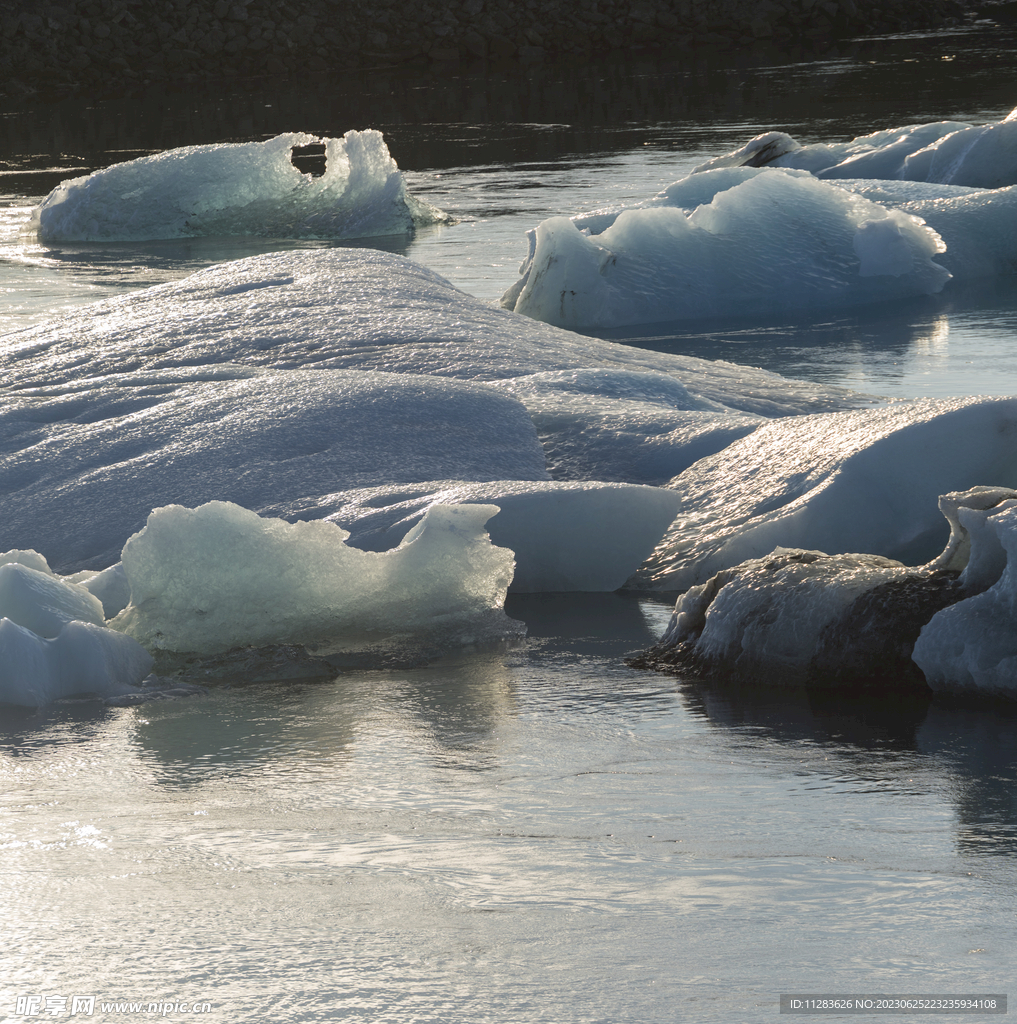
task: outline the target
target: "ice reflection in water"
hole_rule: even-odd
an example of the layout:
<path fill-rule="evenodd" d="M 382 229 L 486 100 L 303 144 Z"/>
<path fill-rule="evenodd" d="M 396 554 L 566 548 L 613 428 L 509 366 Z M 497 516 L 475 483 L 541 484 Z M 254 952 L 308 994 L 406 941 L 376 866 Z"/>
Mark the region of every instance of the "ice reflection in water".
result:
<path fill-rule="evenodd" d="M 667 606 L 615 595 L 513 597 L 509 613 L 528 622 L 532 638 L 520 647 L 408 670 L 348 673 L 331 682 L 219 687 L 207 698 L 110 711 L 86 703 L 8 717 L 2 733 L 0 822 L 6 876 L 0 899 L 10 938 L 1 956 L 0 986 L 11 991 L 86 991 L 132 999 L 179 988 L 211 1000 L 226 1020 L 314 1020 L 759 1021 L 771 1019 L 780 990 L 998 991 L 1015 939 L 1017 716 L 995 709 L 695 686 L 625 668 L 620 654 L 648 643 Z"/>

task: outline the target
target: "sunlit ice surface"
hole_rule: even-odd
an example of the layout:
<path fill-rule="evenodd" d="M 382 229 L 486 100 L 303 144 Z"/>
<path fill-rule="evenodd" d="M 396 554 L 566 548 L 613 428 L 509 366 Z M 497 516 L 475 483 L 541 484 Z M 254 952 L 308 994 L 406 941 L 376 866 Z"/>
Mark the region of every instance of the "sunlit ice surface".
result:
<path fill-rule="evenodd" d="M 95 995 L 98 1001 L 208 1000 L 221 1020 L 543 1021 L 760 1021 L 772 1019 L 780 991 L 996 991 L 1008 973 L 1015 932 L 1014 717 L 977 710 L 907 702 L 887 704 L 693 687 L 625 668 L 620 655 L 659 634 L 668 606 L 613 595 L 510 598 L 509 611 L 531 627 L 526 645 L 407 671 L 351 672 L 330 682 L 220 686 L 204 699 L 104 710 L 87 703 L 5 716 L 0 757 L 5 931 L 0 993 L 12 1008 L 17 994 Z"/>

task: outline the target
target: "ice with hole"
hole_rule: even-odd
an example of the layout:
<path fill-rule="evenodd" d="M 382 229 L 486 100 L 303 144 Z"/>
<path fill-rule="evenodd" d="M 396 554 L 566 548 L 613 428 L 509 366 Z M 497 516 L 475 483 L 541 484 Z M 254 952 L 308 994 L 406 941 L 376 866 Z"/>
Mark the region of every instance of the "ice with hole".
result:
<path fill-rule="evenodd" d="M 60 183 L 33 213 L 32 228 L 42 243 L 78 241 L 134 241 L 216 235 L 252 235 L 307 239 L 355 238 L 404 234 L 420 225 L 449 219 L 440 211 L 408 194 L 401 174 L 378 130 L 348 131 L 343 137 L 322 139 L 305 133 L 284 134 L 264 142 L 230 143 L 184 147 L 129 161 Z M 323 143 L 327 167 L 322 177 L 300 172 L 290 159 L 293 149 Z"/>

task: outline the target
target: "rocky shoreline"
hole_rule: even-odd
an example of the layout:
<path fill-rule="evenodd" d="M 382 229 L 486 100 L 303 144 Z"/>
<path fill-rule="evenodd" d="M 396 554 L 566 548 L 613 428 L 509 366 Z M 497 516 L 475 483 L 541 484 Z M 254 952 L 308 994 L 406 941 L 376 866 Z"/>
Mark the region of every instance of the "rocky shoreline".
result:
<path fill-rule="evenodd" d="M 961 0 L 429 0 L 408 6 L 385 0 L 60 0 L 56 3 L 6 0 L 0 13 L 0 86 L 12 94 L 50 88 L 98 87 L 157 81 L 335 71 L 357 67 L 405 62 L 510 61 L 537 62 L 566 55 L 589 56 L 615 50 L 703 47 L 736 48 L 766 43 L 827 45 L 840 38 L 946 26 L 974 16 Z"/>

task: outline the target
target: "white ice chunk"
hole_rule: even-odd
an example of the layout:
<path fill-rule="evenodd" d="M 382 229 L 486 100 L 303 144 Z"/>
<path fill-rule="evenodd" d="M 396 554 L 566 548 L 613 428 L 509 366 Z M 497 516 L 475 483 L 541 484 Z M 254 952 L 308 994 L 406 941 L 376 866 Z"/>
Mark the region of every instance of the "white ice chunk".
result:
<path fill-rule="evenodd" d="M 678 512 L 678 495 L 662 488 L 611 483 L 527 483 L 511 481 L 484 483 L 443 481 L 426 484 L 358 490 L 323 496 L 313 514 L 328 513 L 330 519 L 351 532 L 350 543 L 370 551 L 394 548 L 433 505 L 469 503 L 497 505 L 501 511 L 487 523 L 492 543 L 513 550 L 517 560 L 512 592 L 612 591 L 620 587 L 652 551 Z"/>
<path fill-rule="evenodd" d="M 79 309 L 47 324 L 9 336 L 0 348 L 0 379 L 22 392 L 33 386 L 46 389 L 79 387 L 82 379 L 173 369 L 179 380 L 198 380 L 219 374 L 249 374 L 251 367 L 363 369 L 490 381 L 550 371 L 597 368 L 670 373 L 692 394 L 753 415 L 772 416 L 858 407 L 862 400 L 848 392 L 727 363 L 665 353 L 584 337 L 496 308 L 464 294 L 436 274 L 404 258 L 372 249 L 335 249 L 275 253 L 211 267 L 180 281 Z M 66 417 L 82 413 L 68 396 Z"/>
<path fill-rule="evenodd" d="M 0 566 L 11 563 L 16 563 L 49 575 L 53 575 L 46 558 L 35 550 L 21 550 L 15 549 L 0 553 Z"/>
<path fill-rule="evenodd" d="M 379 554 L 346 546 L 347 532 L 328 522 L 291 523 L 262 517 L 230 503 L 210 502 L 194 510 L 171 505 L 152 512 L 145 528 L 129 540 L 123 551 L 123 566 L 131 587 L 131 603 L 111 623 L 151 648 L 212 654 L 243 646 L 282 643 L 318 644 L 364 634 L 410 633 L 471 624 L 501 609 L 513 569 L 513 552 L 491 544 L 483 525 L 498 509 L 489 505 L 434 506 L 396 549 Z"/>
<path fill-rule="evenodd" d="M 0 617 L 4 617 L 42 637 L 55 638 L 69 621 L 76 620 L 102 625 L 105 621 L 101 602 L 79 585 L 66 582 L 53 575 L 13 562 L 0 565 Z"/>
<path fill-rule="evenodd" d="M 136 641 L 116 631 L 83 621 L 69 621 L 53 639 L 46 639 L 7 618 L 0 618 L 0 703 L 28 706 L 41 706 L 54 700 L 77 695 L 90 694 L 101 697 L 119 696 L 131 692 L 151 670 L 153 659 Z"/>
<path fill-rule="evenodd" d="M 816 549 L 830 553 L 870 552 L 914 565 L 924 563 L 941 550 L 947 538 L 946 525 L 937 511 L 937 495 L 976 486 L 981 480 L 995 480 L 1004 486 L 1017 486 L 1017 399 L 970 399 L 902 401 L 882 408 L 771 421 L 715 455 L 701 460 L 672 482 L 682 499 L 681 516 L 632 582 L 635 587 L 680 591 L 704 582 L 721 569 L 764 556 L 777 547 Z"/>
<path fill-rule="evenodd" d="M 130 586 L 121 562 L 117 563 L 99 572 L 88 572 L 88 578 L 80 582 L 83 588 L 100 600 L 106 619 L 111 619 L 126 607 L 130 599 Z"/>
<path fill-rule="evenodd" d="M 689 215 L 672 205 L 657 205 L 624 210 L 599 235 L 586 236 L 569 218 L 553 217 L 536 227 L 532 256 L 523 267 L 524 283 L 505 298 L 515 311 L 564 328 L 605 328 L 725 314 L 774 313 L 800 308 L 850 305 L 939 292 L 951 274 L 932 260 L 946 248 L 938 234 L 915 216 L 887 208 L 806 175 L 767 170 L 746 173 L 742 182 L 719 192 Z M 709 172 L 730 181 L 731 171 Z"/>
<path fill-rule="evenodd" d="M 302 133 L 285 134 L 264 142 L 191 146 L 125 162 L 60 184 L 33 213 L 33 226 L 41 242 L 158 239 L 210 235 L 255 235 L 288 238 L 353 238 L 407 233 L 417 224 L 447 219 L 440 211 L 407 195 L 403 179 L 378 130 L 350 131 L 341 139 L 322 139 Z M 289 159 L 294 147 L 325 142 L 326 170 L 321 178 L 301 173 Z"/>
<path fill-rule="evenodd" d="M 938 612 L 923 629 L 914 647 L 913 658 L 934 690 L 974 691 L 1011 697 L 1017 696 L 1017 537 L 1017 499 L 1010 498 L 987 510 L 968 510 L 963 521 L 970 534 L 972 574 L 984 583 L 998 572 L 997 582 L 986 590 Z"/>
<path fill-rule="evenodd" d="M 694 173 L 718 168 L 771 166 L 806 170 L 824 179 L 848 178 L 895 179 L 994 189 L 1017 184 L 1017 119 L 1012 112 L 1005 120 L 987 125 L 972 125 L 965 122 L 944 121 L 885 129 L 844 142 L 801 145 L 785 133 L 773 132 L 758 136 L 736 150 L 699 165 Z"/>
<path fill-rule="evenodd" d="M 227 500 L 258 511 L 270 506 L 283 516 L 287 505 L 339 489 L 432 479 L 548 479 L 544 455 L 526 408 L 506 393 L 485 385 L 416 375 L 324 370 L 269 373 L 249 370 L 241 379 L 183 381 L 167 372 L 79 383 L 63 391 L 52 387 L 39 396 L 19 392 L 8 397 L 0 411 L 0 491 L 4 496 L 4 538 L 23 547 L 43 549 L 59 570 L 106 567 L 117 560 L 128 537 L 142 528 L 150 511 L 170 500 L 195 507 L 209 500 Z"/>

